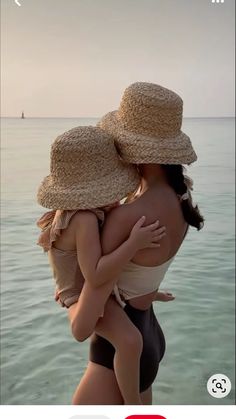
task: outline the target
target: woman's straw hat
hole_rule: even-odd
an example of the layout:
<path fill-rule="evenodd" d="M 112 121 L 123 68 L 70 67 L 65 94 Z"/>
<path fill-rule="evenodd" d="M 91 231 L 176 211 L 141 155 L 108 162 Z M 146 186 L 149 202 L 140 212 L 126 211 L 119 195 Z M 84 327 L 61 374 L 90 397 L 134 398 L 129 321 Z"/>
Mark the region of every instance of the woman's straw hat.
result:
<path fill-rule="evenodd" d="M 131 84 L 124 92 L 118 111 L 114 111 L 107 114 L 99 121 L 98 126 L 115 137 L 116 144 L 122 158 L 126 161 L 132 163 L 189 164 L 195 161 L 197 157 L 188 136 L 181 131 L 183 106 L 183 101 L 176 93 L 161 86 L 154 84 L 142 82 Z"/>
<path fill-rule="evenodd" d="M 118 201 L 125 197 L 136 189 L 140 181 L 139 177 L 135 168 L 121 160 L 116 150 L 113 139 L 106 133 L 98 127 L 86 126 L 74 128 L 57 137 L 51 148 L 51 174 L 45 178 L 39 188 L 37 196 L 38 203 L 47 208 L 52 209 L 90 209 L 105 206 Z"/>

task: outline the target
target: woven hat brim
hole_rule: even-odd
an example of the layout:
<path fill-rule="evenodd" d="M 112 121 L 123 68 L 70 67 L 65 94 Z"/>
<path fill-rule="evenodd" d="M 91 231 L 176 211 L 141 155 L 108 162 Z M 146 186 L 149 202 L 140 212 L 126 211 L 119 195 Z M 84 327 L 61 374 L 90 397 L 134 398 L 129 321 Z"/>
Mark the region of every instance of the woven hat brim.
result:
<path fill-rule="evenodd" d="M 97 125 L 102 129 L 112 135 L 114 138 L 120 154 L 123 160 L 130 163 L 139 164 L 143 163 L 170 164 L 190 164 L 197 160 L 197 156 L 194 150 L 189 137 L 181 131 L 179 134 L 170 138 L 159 138 L 132 132 L 125 129 L 118 118 L 118 111 L 114 111 L 103 116 Z"/>
<path fill-rule="evenodd" d="M 119 201 L 137 188 L 140 182 L 140 178 L 135 168 L 122 162 L 120 168 L 114 170 L 114 172 L 101 178 L 99 178 L 92 182 L 88 182 L 83 185 L 77 185 L 66 187 L 59 186 L 50 175 L 45 178 L 41 184 L 38 191 L 37 198 L 38 203 L 44 207 L 50 209 L 65 209 L 69 210 L 76 209 L 91 209 L 105 206 L 113 203 Z"/>

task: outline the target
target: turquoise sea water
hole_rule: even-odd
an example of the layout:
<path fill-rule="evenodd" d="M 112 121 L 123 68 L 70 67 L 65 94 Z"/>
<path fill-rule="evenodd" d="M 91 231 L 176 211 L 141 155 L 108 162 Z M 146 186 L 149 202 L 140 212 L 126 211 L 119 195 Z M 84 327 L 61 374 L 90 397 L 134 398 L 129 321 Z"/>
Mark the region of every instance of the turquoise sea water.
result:
<path fill-rule="evenodd" d="M 205 227 L 201 232 L 191 229 L 179 253 L 166 276 L 162 287 L 176 294 L 176 301 L 168 303 L 155 303 L 155 310 L 166 336 L 167 350 L 154 385 L 154 404 L 234 404 L 234 215 L 234 119 L 185 119 L 182 127 L 192 140 L 198 155 L 198 161 L 188 170 L 195 183 L 194 197 L 206 219 Z M 88 342 L 78 343 L 72 338 L 69 330 L 66 311 L 53 301 L 54 287 L 46 256 L 36 244 L 38 232 L 35 221 L 45 211 L 36 204 L 35 196 L 38 185 L 49 170 L 49 146 L 56 136 L 66 130 L 78 125 L 95 124 L 97 119 L 2 119 L 2 265 L 1 288 L 1 404 L 70 404 L 72 394 L 81 377 L 87 362 Z M 206 385 L 208 378 L 215 373 L 224 373 L 231 379 L 233 389 L 225 399 L 214 399 L 207 392 Z"/>

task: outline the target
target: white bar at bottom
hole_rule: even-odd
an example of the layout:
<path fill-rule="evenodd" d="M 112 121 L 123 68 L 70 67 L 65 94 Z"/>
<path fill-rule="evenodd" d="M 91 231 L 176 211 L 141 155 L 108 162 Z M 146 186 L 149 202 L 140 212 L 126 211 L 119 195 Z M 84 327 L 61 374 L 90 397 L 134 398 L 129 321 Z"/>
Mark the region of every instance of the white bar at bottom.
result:
<path fill-rule="evenodd" d="M 222 417 L 229 419 L 235 418 L 235 406 L 228 405 L 220 406 L 221 405 L 213 406 L 208 405 L 206 406 L 161 406 L 79 406 L 41 406 L 18 406 L 0 406 L 0 417 L 6 419 L 16 419 L 20 418 L 29 419 L 49 419 L 54 417 L 57 419 L 125 419 L 131 415 L 160 415 L 167 419 L 222 419 Z"/>

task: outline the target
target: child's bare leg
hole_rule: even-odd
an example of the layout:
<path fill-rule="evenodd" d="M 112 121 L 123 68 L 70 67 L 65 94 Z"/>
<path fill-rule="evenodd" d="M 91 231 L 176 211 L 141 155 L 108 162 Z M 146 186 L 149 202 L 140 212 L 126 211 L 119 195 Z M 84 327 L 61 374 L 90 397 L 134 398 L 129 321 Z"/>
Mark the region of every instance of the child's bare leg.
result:
<path fill-rule="evenodd" d="M 117 381 L 125 404 L 142 404 L 139 392 L 140 368 L 140 359 L 142 351 L 143 343 L 141 334 L 128 317 L 124 311 L 111 296 L 106 304 L 103 318 L 99 319 L 95 329 L 96 333 L 109 341 L 115 347 L 114 368 Z"/>

